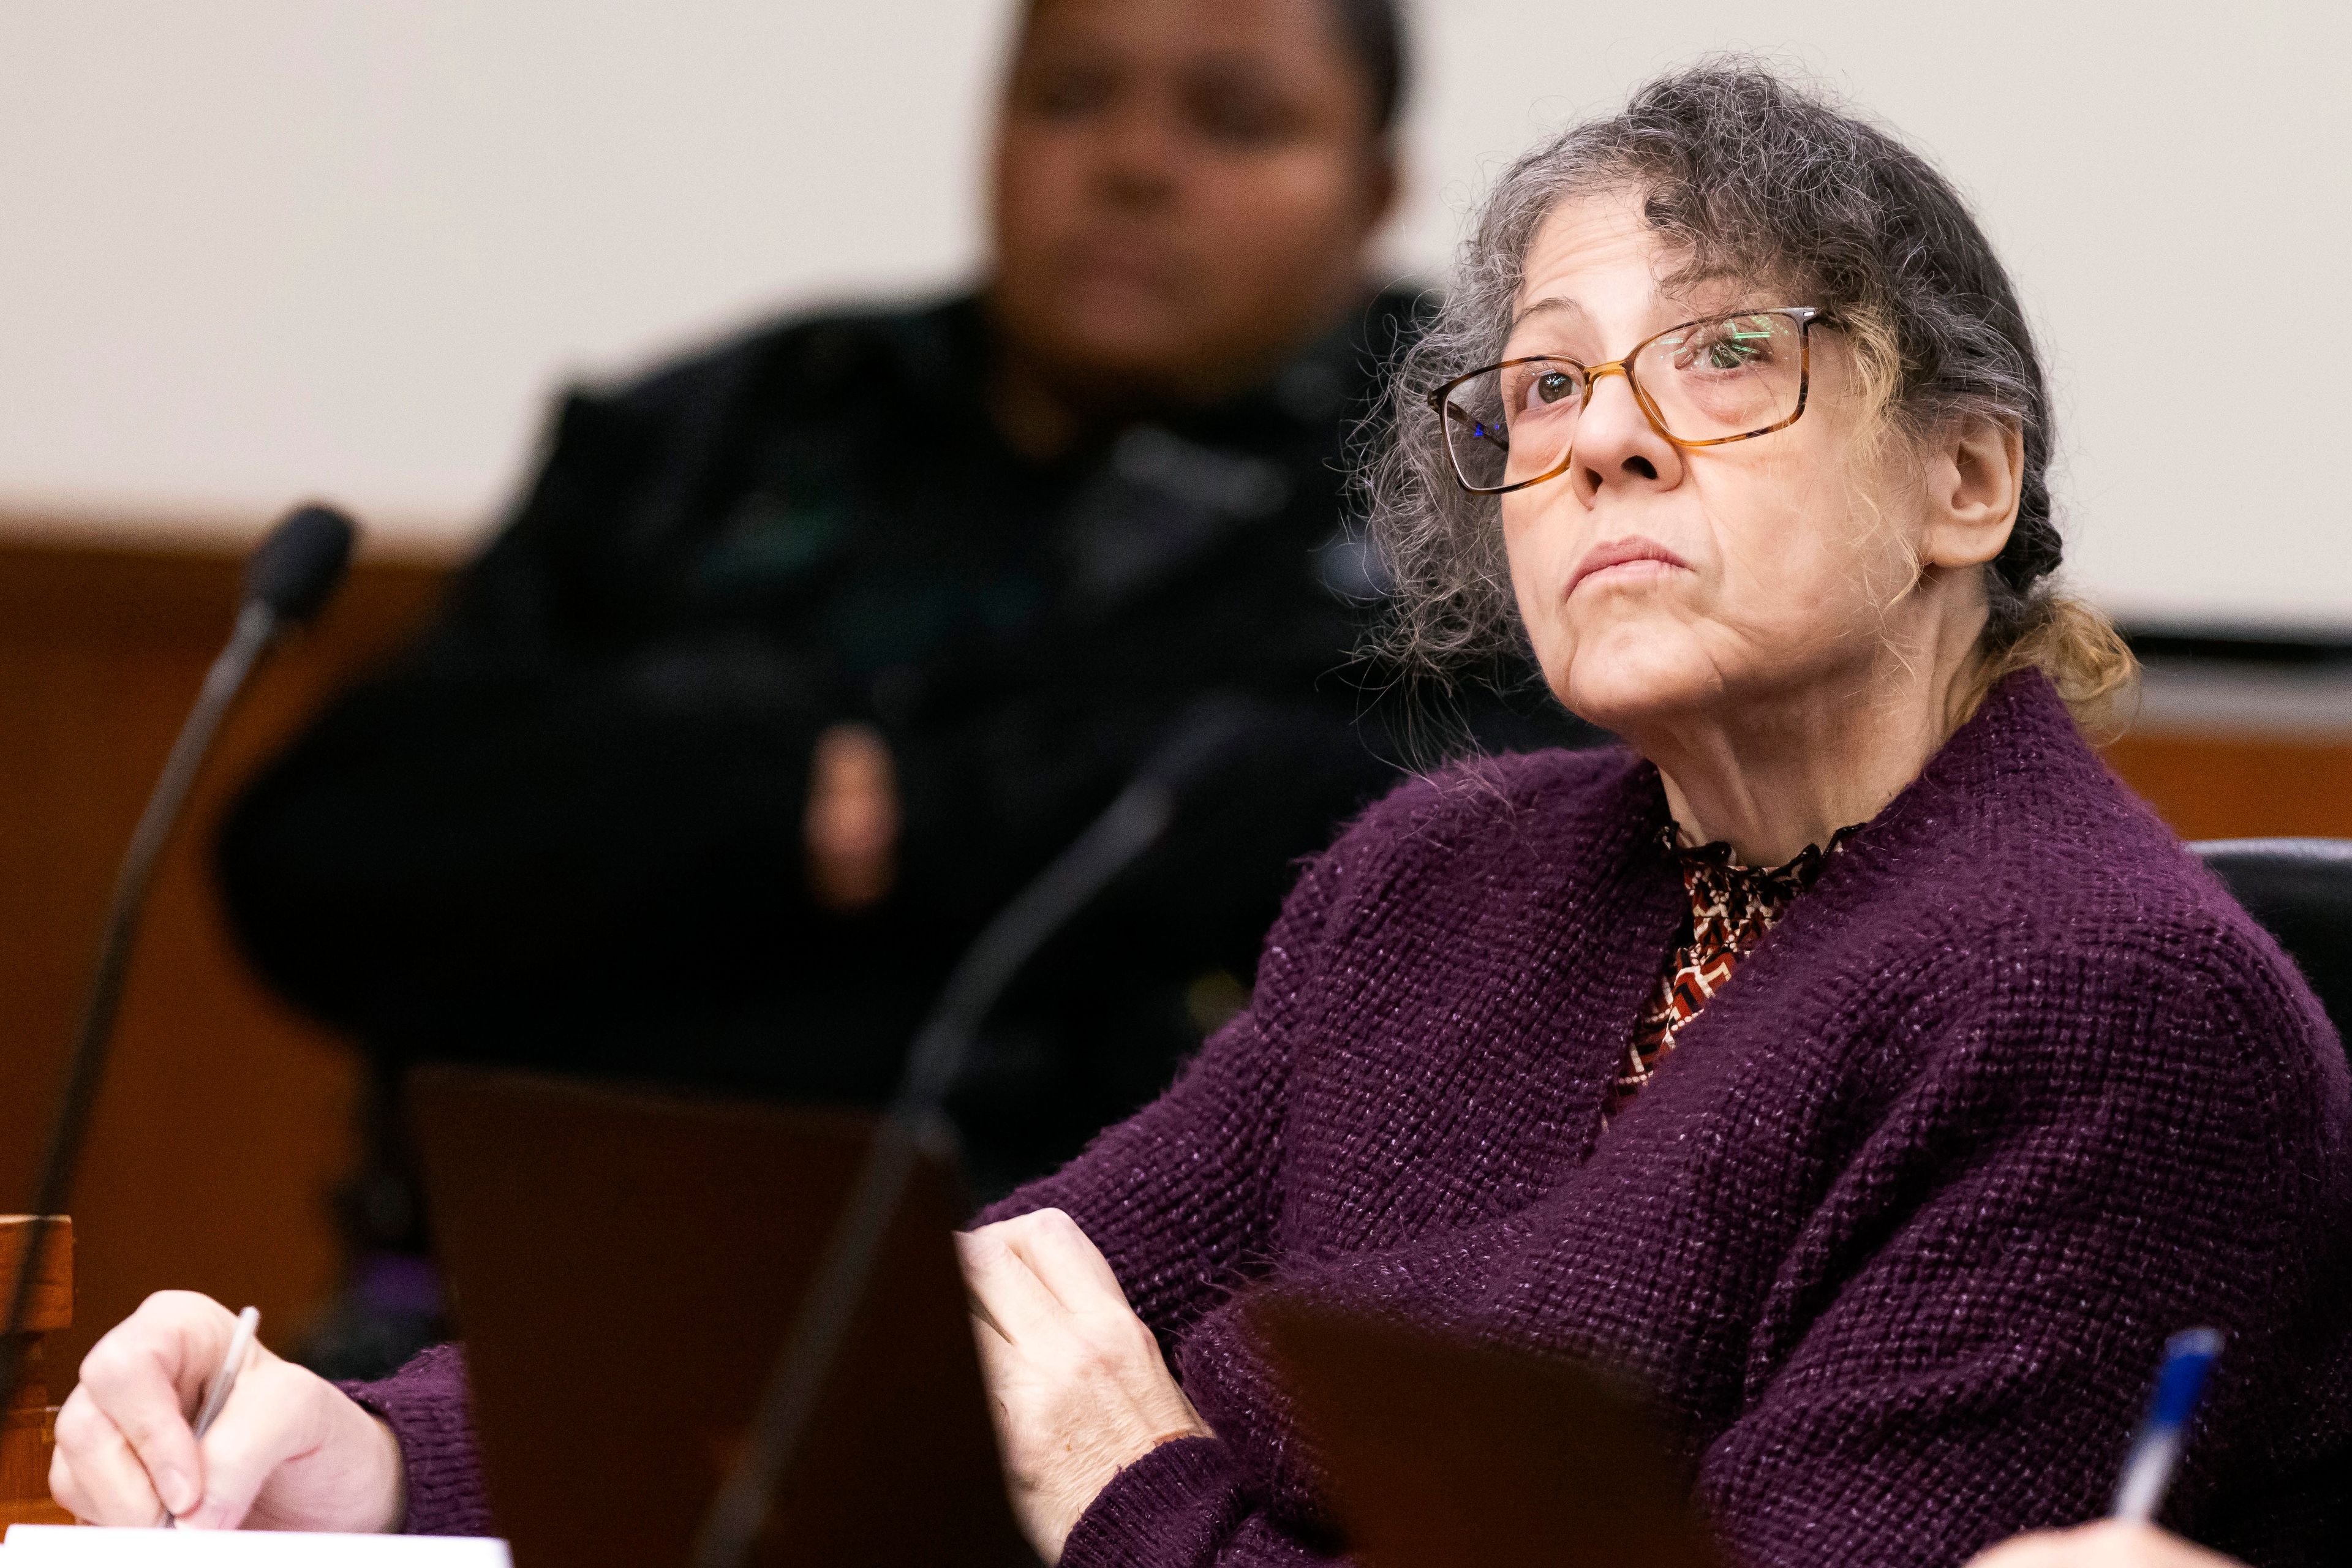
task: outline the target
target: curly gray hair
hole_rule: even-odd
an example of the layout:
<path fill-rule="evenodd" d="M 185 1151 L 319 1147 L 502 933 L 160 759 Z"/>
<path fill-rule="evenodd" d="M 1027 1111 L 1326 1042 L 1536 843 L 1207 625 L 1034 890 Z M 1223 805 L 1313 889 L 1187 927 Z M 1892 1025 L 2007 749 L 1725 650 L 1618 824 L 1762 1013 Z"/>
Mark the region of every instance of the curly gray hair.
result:
<path fill-rule="evenodd" d="M 1402 358 L 1374 426 L 1376 445 L 1363 471 L 1372 540 L 1391 584 L 1391 618 L 1380 648 L 1409 671 L 1446 671 L 1489 657 L 1516 639 L 1516 616 L 1494 497 L 1469 494 L 1455 483 L 1425 390 L 1455 374 L 1500 359 L 1530 245 L 1541 223 L 1565 198 L 1624 187 L 1640 193 L 1647 223 L 1686 260 L 1684 275 L 1741 275 L 1829 310 L 1849 334 L 1887 429 L 1917 434 L 1969 415 L 2011 422 L 2023 434 L 2023 498 L 2011 539 L 1986 574 L 1992 613 L 1984 645 L 1993 662 L 2032 642 L 2028 661 L 2051 668 L 2061 686 L 2111 690 L 2129 664 L 2104 617 L 2051 592 L 2044 581 L 2063 556 L 2047 477 L 2053 431 L 2045 376 L 2011 281 L 1950 181 L 1897 140 L 1752 60 L 1732 56 L 1675 71 L 1642 87 L 1621 112 L 1564 130 L 1512 163 L 1486 200 L 1446 297 L 1425 334 Z M 2053 652 L 2049 628 L 2063 622 L 2063 645 Z"/>

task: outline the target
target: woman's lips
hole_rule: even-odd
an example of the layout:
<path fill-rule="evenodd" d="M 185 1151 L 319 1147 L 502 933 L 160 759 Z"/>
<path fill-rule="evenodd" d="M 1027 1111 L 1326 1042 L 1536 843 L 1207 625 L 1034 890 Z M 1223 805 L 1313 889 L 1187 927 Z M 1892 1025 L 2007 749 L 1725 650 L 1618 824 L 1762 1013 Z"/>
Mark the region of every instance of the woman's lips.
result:
<path fill-rule="evenodd" d="M 1181 258 L 1168 243 L 1153 243 L 1134 235 L 1087 235 L 1064 247 L 1060 258 L 1065 287 L 1092 287 L 1153 294 L 1171 292 L 1184 271 Z"/>
<path fill-rule="evenodd" d="M 1595 543 L 1578 563 L 1568 591 L 1571 595 L 1590 579 L 1624 580 L 1689 569 L 1686 562 L 1663 545 L 1645 538 L 1635 536 Z"/>

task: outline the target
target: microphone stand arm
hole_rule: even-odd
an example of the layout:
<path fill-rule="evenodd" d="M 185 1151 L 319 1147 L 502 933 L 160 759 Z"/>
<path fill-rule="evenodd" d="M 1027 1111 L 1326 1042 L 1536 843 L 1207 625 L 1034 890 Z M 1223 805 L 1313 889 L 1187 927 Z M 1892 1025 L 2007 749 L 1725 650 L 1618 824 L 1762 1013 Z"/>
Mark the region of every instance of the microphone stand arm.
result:
<path fill-rule="evenodd" d="M 278 614 L 267 603 L 249 599 L 241 610 L 230 639 L 207 670 L 198 700 L 184 721 L 120 865 L 106 914 L 99 956 L 66 1069 L 64 1087 L 54 1116 L 31 1209 L 32 1226 L 0 1328 L 0 1409 L 5 1409 L 19 1380 L 22 1333 L 54 1217 L 64 1206 L 105 1068 L 109 1037 L 120 1003 L 145 893 L 212 741 L 251 672 L 280 628 Z"/>
<path fill-rule="evenodd" d="M 749 1438 L 702 1521 L 692 1555 L 693 1568 L 740 1568 L 766 1521 L 771 1499 L 806 1434 L 828 1371 L 848 1331 L 900 1200 L 922 1152 L 953 1146 L 943 1106 L 989 1009 L 1040 946 L 1161 837 L 1175 812 L 1177 792 L 1171 784 L 1148 775 L 1132 783 L 1092 825 L 991 921 L 958 965 L 914 1042 L 896 1095 L 883 1117 L 757 1407 Z"/>

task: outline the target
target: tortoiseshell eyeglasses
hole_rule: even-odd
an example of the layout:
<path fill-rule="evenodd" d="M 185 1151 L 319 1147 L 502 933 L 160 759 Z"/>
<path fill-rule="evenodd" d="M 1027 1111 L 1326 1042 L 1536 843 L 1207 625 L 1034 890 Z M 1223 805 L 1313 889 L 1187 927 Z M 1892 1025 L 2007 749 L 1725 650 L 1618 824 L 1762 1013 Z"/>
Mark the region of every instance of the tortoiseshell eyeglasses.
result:
<path fill-rule="evenodd" d="M 1696 448 L 1748 439 L 1786 428 L 1802 416 L 1810 386 L 1810 330 L 1828 313 L 1812 306 L 1748 310 L 1678 324 L 1643 342 L 1620 360 L 1590 365 L 1562 355 L 1528 355 L 1460 375 L 1426 395 L 1440 419 L 1452 465 L 1462 487 L 1476 494 L 1503 494 L 1557 478 L 1571 467 L 1578 418 L 1601 376 L 1622 374 L 1650 426 L 1676 447 Z"/>

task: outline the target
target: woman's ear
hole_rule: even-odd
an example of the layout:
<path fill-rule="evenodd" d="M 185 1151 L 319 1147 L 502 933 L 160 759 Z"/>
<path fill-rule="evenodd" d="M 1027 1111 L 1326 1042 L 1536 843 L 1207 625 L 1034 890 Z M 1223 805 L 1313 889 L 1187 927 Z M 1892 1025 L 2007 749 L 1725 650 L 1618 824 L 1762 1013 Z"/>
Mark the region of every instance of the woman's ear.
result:
<path fill-rule="evenodd" d="M 1973 416 L 1956 422 L 1942 433 L 1927 463 L 1926 525 L 1923 553 L 1927 564 L 1951 567 L 1979 565 L 1992 561 L 2005 545 L 2014 524 L 2021 500 L 2023 464 L 2021 431 L 2013 422 Z"/>

